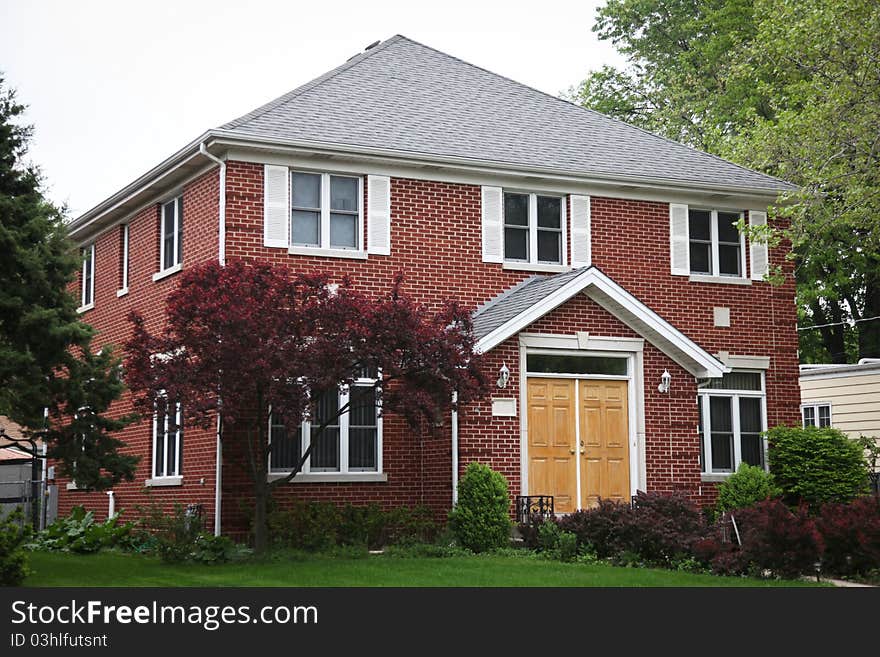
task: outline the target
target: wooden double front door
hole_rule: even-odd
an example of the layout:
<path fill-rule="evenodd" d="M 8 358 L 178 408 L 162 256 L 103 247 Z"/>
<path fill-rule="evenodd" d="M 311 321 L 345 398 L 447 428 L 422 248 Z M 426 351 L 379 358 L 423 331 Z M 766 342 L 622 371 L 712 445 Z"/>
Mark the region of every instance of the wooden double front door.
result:
<path fill-rule="evenodd" d="M 595 506 L 600 498 L 621 501 L 630 500 L 630 473 L 627 380 L 584 380 L 557 378 L 529 378 L 527 383 L 528 463 L 528 489 L 530 495 L 553 495 L 556 512 L 569 512 Z"/>

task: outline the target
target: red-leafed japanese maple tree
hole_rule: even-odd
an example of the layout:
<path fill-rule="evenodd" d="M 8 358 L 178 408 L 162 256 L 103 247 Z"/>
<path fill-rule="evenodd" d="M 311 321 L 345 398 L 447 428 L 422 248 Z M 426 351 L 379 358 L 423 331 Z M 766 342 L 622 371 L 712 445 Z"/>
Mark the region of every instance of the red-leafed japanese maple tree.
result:
<path fill-rule="evenodd" d="M 393 277 L 386 292 L 374 298 L 356 289 L 348 279 L 332 285 L 327 274 L 305 274 L 262 263 L 229 262 L 225 267 L 214 261 L 187 270 L 167 300 L 165 326 L 158 334 L 150 334 L 142 316 L 132 312 L 133 335 L 126 345 L 126 378 L 140 410 L 151 414 L 168 400 L 178 401 L 185 423 L 207 428 L 216 426 L 218 414 L 224 446 L 233 441 L 244 451 L 254 486 L 254 543 L 259 552 L 267 547 L 266 510 L 272 488 L 295 478 L 324 436 L 324 430 L 349 409 L 347 402 L 314 422 L 313 412 L 326 395 L 337 395 L 365 371 L 378 373 L 374 387 L 380 411 L 401 414 L 412 426 L 424 421 L 433 423 L 453 404 L 453 393 L 461 405 L 485 395 L 487 381 L 482 373 L 469 314 L 452 300 L 435 312 L 404 294 L 402 274 Z M 269 457 L 272 450 L 270 422 L 283 425 L 287 432 L 296 432 L 305 420 L 313 419 L 310 444 L 285 476 L 268 481 Z"/>

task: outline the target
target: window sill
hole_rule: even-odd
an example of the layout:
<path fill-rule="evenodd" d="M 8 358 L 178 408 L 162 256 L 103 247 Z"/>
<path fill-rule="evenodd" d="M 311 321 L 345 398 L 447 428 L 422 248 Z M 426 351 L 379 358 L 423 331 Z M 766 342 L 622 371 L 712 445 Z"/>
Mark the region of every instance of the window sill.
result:
<path fill-rule="evenodd" d="M 690 282 L 709 283 L 739 285 L 751 286 L 753 282 L 750 279 L 731 276 L 716 276 L 697 274 L 692 274 L 688 277 Z"/>
<path fill-rule="evenodd" d="M 153 274 L 152 279 L 154 282 L 163 279 L 179 272 L 182 270 L 182 264 L 178 263 L 178 264 L 159 272 Z"/>
<path fill-rule="evenodd" d="M 127 295 L 129 292 L 129 287 L 124 287 L 126 288 L 118 289 L 116 293 L 117 298 L 120 298 Z"/>
<path fill-rule="evenodd" d="M 572 267 L 565 265 L 548 264 L 538 263 L 514 262 L 505 261 L 502 265 L 502 269 L 506 270 L 529 271 L 556 273 L 561 273 L 571 271 Z"/>
<path fill-rule="evenodd" d="M 721 483 L 726 481 L 734 473 L 701 473 L 701 481 L 705 483 Z"/>
<path fill-rule="evenodd" d="M 79 314 L 81 314 L 93 309 L 94 307 L 94 303 L 90 303 L 79 307 L 76 312 Z"/>
<path fill-rule="evenodd" d="M 145 480 L 144 485 L 146 487 L 166 487 L 181 486 L 183 482 L 183 476 L 170 476 L 168 477 L 158 477 Z"/>
<path fill-rule="evenodd" d="M 326 249 L 314 247 L 308 247 L 292 246 L 288 248 L 288 253 L 292 255 L 304 255 L 365 260 L 367 259 L 367 252 L 358 250 L 334 249 Z"/>
<path fill-rule="evenodd" d="M 300 483 L 318 483 L 322 482 L 331 483 L 358 482 L 387 482 L 388 478 L 386 473 L 367 472 L 361 473 L 328 473 L 298 473 L 289 483 L 293 484 Z M 271 482 L 282 479 L 287 475 L 279 472 L 272 472 L 267 475 L 267 481 Z"/>

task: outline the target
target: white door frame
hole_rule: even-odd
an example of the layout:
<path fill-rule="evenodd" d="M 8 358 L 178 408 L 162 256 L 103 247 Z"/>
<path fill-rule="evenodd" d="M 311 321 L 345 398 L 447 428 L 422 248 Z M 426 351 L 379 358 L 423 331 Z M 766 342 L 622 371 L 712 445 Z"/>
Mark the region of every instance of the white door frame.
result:
<path fill-rule="evenodd" d="M 627 372 L 626 376 L 559 374 L 534 374 L 532 378 L 560 378 L 578 380 L 594 379 L 624 380 L 628 381 L 628 412 L 630 475 L 631 496 L 639 490 L 646 490 L 644 387 L 644 367 L 643 360 L 644 340 L 640 338 L 620 338 L 592 336 L 585 332 L 567 335 L 529 333 L 519 333 L 520 363 L 520 441 L 521 495 L 529 495 L 528 470 L 528 428 L 527 353 L 543 353 L 574 354 L 584 356 L 622 356 L 627 358 Z M 578 457 L 576 469 L 577 477 L 577 500 L 579 506 L 581 499 L 580 456 L 579 432 L 580 422 L 579 385 L 575 385 L 576 412 L 575 416 Z"/>

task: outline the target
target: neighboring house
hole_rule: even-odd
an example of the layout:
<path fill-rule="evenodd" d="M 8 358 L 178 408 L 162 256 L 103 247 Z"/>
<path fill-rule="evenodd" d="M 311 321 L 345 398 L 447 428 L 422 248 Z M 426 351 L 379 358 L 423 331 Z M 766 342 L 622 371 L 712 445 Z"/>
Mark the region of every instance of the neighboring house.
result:
<path fill-rule="evenodd" d="M 83 320 L 99 329 L 99 342 L 121 344 L 131 332 L 125 314 L 137 307 L 155 332 L 161 324 L 163 303 L 181 270 L 211 259 L 247 258 L 351 277 L 366 290 L 386 289 L 396 271 L 405 270 L 410 294 L 431 305 L 453 296 L 474 308 L 476 331 L 494 381 L 493 395 L 427 436 L 412 431 L 394 414 L 378 418 L 372 401 L 362 405 L 356 433 L 348 416 L 335 427 L 339 440 L 312 456 L 303 473 L 275 494 L 281 504 L 304 498 L 390 506 L 426 504 L 442 515 L 453 503 L 458 475 L 471 460 L 485 462 L 506 475 L 512 495 L 554 495 L 558 512 L 589 506 L 599 497 L 628 501 L 636 491 L 684 491 L 700 504 L 713 503 L 716 485 L 744 462 L 765 463 L 764 428 L 800 422 L 794 282 L 786 248 L 749 243 L 733 223 L 765 224 L 768 206 L 789 184 L 640 130 L 499 76 L 397 35 L 267 105 L 203 135 L 69 225 L 85 256 L 80 286 Z M 120 436 L 142 459 L 135 483 L 116 486 L 117 507 L 131 508 L 148 500 L 202 504 L 209 526 L 221 519 L 224 532 L 243 533 L 250 484 L 230 444 L 219 464 L 216 434 L 194 427 L 181 428 L 177 411 L 126 428 Z M 268 478 L 284 472 L 309 439 L 308 427 L 277 442 Z M 80 502 L 104 510 L 106 495 L 63 489 L 61 512 Z M 763 280 L 770 265 L 782 267 L 786 281 L 776 287 Z M 127 397 L 113 407 L 120 414 L 132 409 Z"/>
<path fill-rule="evenodd" d="M 38 510 L 38 523 L 40 527 L 54 520 L 57 508 L 57 496 L 56 487 L 47 481 L 47 469 L 43 459 L 39 459 L 37 465 L 38 475 L 34 484 L 32 455 L 27 451 L 30 447 L 30 442 L 16 442 L 25 435 L 22 427 L 5 416 L 0 415 L 0 487 L 0 518 L 20 506 L 24 509 L 23 522 L 30 522 L 32 518 L 32 501 L 35 495 L 45 502 Z M 37 438 L 36 443 L 38 453 L 43 453 L 43 442 Z"/>
<path fill-rule="evenodd" d="M 803 426 L 830 426 L 840 429 L 854 439 L 860 435 L 880 437 L 880 359 L 861 359 L 858 364 L 840 365 L 800 365 L 801 410 Z"/>

